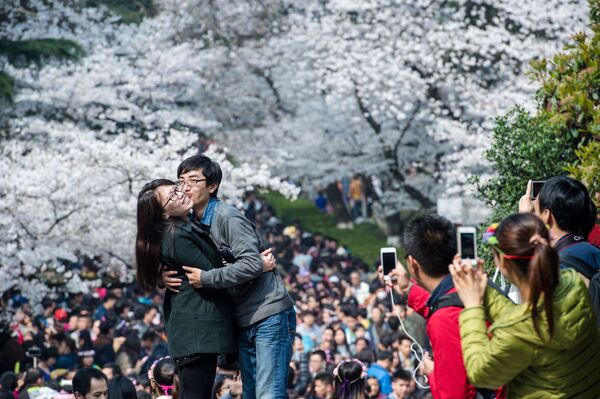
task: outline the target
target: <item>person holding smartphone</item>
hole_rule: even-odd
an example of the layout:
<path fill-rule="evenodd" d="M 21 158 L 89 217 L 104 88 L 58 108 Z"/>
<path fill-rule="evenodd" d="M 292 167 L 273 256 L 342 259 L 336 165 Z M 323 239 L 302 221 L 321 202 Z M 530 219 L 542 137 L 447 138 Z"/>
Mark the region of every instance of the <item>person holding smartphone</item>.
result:
<path fill-rule="evenodd" d="M 448 268 L 457 252 L 457 232 L 452 222 L 438 215 L 430 214 L 415 219 L 405 228 L 404 241 L 407 267 L 414 279 L 410 280 L 405 269 L 400 263 L 388 273 L 388 285 L 393 285 L 398 292 L 408 295 L 408 305 L 427 320 L 426 329 L 435 359 L 435 363 L 426 351 L 421 371 L 427 376 L 431 391 L 436 399 L 475 399 L 477 395 L 476 388 L 469 383 L 463 362 L 458 319 L 462 307 L 459 303 L 442 305 L 455 291 Z M 495 397 L 495 393 L 485 392 L 490 397 Z M 383 266 L 379 271 L 383 276 Z"/>
<path fill-rule="evenodd" d="M 515 304 L 489 287 L 481 263 L 476 270 L 456 256 L 450 268 L 453 283 L 464 305 L 459 318 L 463 357 L 469 381 L 478 387 L 495 388 L 505 384 L 510 397 L 526 399 L 543 398 L 560 398 L 597 399 L 600 392 L 600 337 L 585 285 L 572 269 L 559 270 L 559 255 L 551 245 L 549 231 L 541 219 L 529 213 L 516 213 L 504 219 L 487 240 L 492 249 L 495 264 L 506 278 L 518 287 L 524 304 Z"/>

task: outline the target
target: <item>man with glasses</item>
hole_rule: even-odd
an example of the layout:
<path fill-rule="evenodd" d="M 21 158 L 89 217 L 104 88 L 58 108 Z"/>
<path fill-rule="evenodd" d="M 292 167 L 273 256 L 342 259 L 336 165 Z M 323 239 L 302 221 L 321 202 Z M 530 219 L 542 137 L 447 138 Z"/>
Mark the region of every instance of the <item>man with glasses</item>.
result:
<path fill-rule="evenodd" d="M 195 155 L 183 161 L 178 168 L 178 179 L 184 193 L 189 196 L 193 203 L 192 221 L 207 231 L 221 253 L 227 266 L 207 271 L 183 266 L 190 283 L 193 287 L 227 288 L 233 300 L 235 317 L 240 328 L 239 339 L 239 350 L 243 384 L 243 399 L 266 398 L 287 398 L 287 378 L 296 326 L 296 317 L 292 301 L 277 270 L 263 273 L 263 264 L 260 252 L 261 240 L 253 224 L 237 209 L 218 200 L 217 193 L 223 174 L 218 163 L 203 155 Z M 176 290 L 181 280 L 170 277 L 170 272 L 164 272 L 162 281 L 171 289 Z"/>

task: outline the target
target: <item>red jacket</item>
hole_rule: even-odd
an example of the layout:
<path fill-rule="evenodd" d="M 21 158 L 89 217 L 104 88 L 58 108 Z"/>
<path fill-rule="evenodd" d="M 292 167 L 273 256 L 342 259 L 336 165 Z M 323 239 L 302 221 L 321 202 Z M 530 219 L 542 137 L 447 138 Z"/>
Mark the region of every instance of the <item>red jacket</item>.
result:
<path fill-rule="evenodd" d="M 588 242 L 593 245 L 599 248 L 600 248 L 600 226 L 596 224 L 593 228 L 588 237 Z"/>
<path fill-rule="evenodd" d="M 435 357 L 433 373 L 429 375 L 428 379 L 434 399 L 474 399 L 476 395 L 476 389 L 468 383 L 462 355 L 461 340 L 458 316 L 462 309 L 458 307 L 445 307 L 438 310 L 429 317 L 429 308 L 427 304 L 430 294 L 420 286 L 413 284 L 408 297 L 408 306 L 420 314 L 427 320 L 426 331 L 431 343 L 432 349 Z M 451 288 L 447 293 L 455 292 L 456 288 Z"/>

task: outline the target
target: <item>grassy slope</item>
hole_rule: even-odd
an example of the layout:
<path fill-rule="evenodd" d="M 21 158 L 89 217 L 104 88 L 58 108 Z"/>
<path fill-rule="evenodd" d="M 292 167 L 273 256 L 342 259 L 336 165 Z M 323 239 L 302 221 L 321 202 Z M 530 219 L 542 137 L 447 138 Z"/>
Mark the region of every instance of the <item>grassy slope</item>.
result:
<path fill-rule="evenodd" d="M 352 229 L 340 229 L 336 227 L 337 223 L 332 216 L 324 214 L 317 210 L 313 203 L 305 198 L 300 198 L 295 201 L 288 200 L 280 194 L 271 192 L 266 195 L 267 202 L 275 208 L 278 216 L 288 223 L 296 219 L 300 221 L 303 228 L 313 232 L 317 231 L 335 238 L 342 244 L 350 249 L 353 254 L 361 259 L 370 266 L 379 258 L 379 248 L 386 246 L 386 242 L 385 237 L 376 225 L 367 223 L 357 225 Z"/>

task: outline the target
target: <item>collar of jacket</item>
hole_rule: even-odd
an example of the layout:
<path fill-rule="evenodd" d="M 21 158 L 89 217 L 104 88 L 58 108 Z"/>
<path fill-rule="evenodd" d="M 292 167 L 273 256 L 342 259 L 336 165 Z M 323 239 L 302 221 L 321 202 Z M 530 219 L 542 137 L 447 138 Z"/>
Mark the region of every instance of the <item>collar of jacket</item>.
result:
<path fill-rule="evenodd" d="M 443 278 L 441 282 L 438 285 L 432 292 L 427 302 L 427 306 L 431 308 L 439 299 L 441 297 L 448 291 L 454 287 L 451 275 L 449 274 Z"/>
<path fill-rule="evenodd" d="M 219 202 L 218 198 L 211 197 L 206 207 L 200 222 L 197 222 L 196 214 L 192 209 L 190 212 L 190 219 L 195 223 L 208 228 L 207 230 L 209 230 L 212 223 L 215 210 Z"/>

